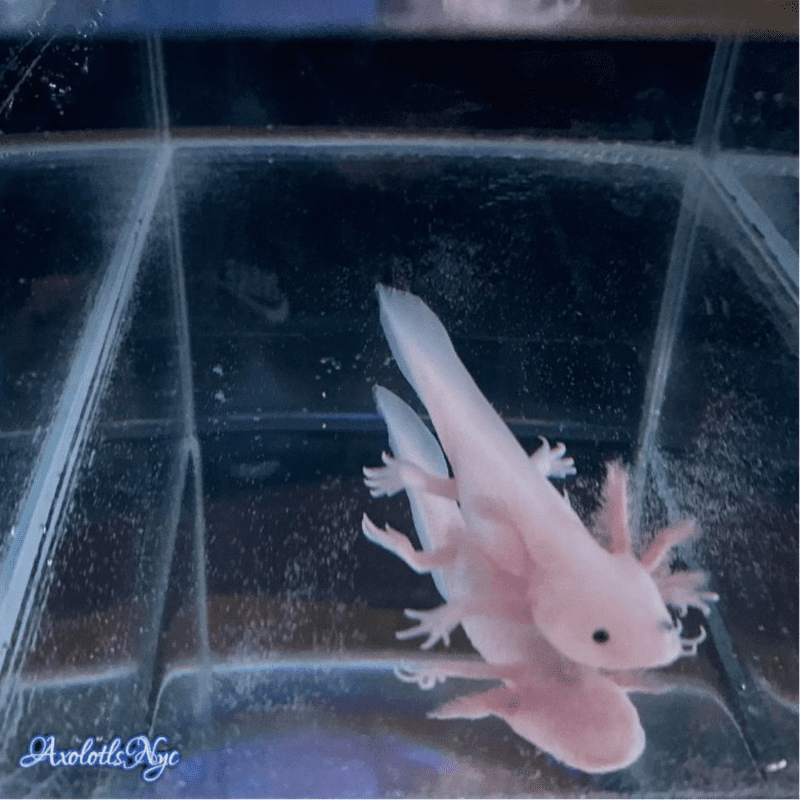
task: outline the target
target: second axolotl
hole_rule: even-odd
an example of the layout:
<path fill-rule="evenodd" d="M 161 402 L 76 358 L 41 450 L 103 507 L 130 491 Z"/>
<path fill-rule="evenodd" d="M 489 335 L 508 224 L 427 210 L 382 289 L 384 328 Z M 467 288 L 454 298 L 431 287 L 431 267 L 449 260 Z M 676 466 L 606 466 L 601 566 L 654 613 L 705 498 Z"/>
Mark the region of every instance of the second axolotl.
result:
<path fill-rule="evenodd" d="M 662 592 L 653 579 L 670 548 L 694 535 L 694 523 L 689 520 L 662 531 L 640 558 L 634 557 L 628 525 L 624 474 L 621 470 L 609 470 L 604 522 L 611 549 L 603 548 L 543 472 L 538 451 L 530 458 L 476 385 L 454 350 L 450 337 L 435 314 L 416 295 L 378 285 L 381 324 L 397 364 L 426 407 L 454 477 L 431 474 L 412 462 L 384 456 L 384 467 L 364 471 L 373 496 L 391 495 L 410 487 L 457 502 L 466 525 L 481 552 L 508 575 L 524 581 L 529 618 L 554 649 L 578 664 L 609 670 L 629 670 L 665 665 L 696 649 L 697 640 L 681 639 L 681 625 L 673 621 L 664 600 L 685 609 L 681 596 L 699 597 L 697 578 L 664 576 Z M 707 605 L 699 599 L 695 604 L 707 611 Z"/>

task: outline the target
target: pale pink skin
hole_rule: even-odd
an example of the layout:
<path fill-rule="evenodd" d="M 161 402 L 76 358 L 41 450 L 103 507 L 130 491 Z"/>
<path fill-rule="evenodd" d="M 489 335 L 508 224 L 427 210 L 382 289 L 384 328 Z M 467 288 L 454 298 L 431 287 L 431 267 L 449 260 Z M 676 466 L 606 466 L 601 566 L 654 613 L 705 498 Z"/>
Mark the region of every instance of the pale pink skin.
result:
<path fill-rule="evenodd" d="M 609 674 L 571 661 L 552 647 L 532 622 L 525 579 L 505 570 L 483 551 L 479 540 L 471 534 L 455 501 L 405 485 L 423 551 L 415 551 L 407 537 L 391 528 L 381 530 L 365 515 L 362 529 L 368 538 L 401 558 L 416 572 L 430 572 L 447 603 L 431 611 L 405 611 L 418 625 L 397 634 L 399 638 L 426 635 L 425 650 L 441 639 L 448 645 L 450 632 L 460 623 L 485 663 L 441 659 L 421 667 L 400 669 L 398 676 L 428 689 L 448 677 L 493 678 L 503 681 L 503 686 L 453 701 L 434 712 L 432 717 L 476 719 L 491 715 L 504 719 L 515 732 L 565 764 L 594 774 L 628 767 L 643 753 L 646 737 L 627 691 L 663 691 L 666 687 L 653 676 L 624 673 Z M 437 441 L 414 412 L 405 403 L 383 387 L 376 387 L 375 396 L 379 411 L 387 423 L 391 448 L 398 457 L 436 479 L 447 477 L 447 465 Z M 626 517 L 625 472 L 612 465 L 598 524 L 609 537 L 621 536 L 620 519 Z M 551 449 L 546 441 L 530 459 L 545 475 L 562 476 L 574 471 L 571 459 L 564 458 L 563 444 Z M 686 572 L 691 580 L 674 582 L 673 588 L 687 604 L 704 606 L 703 599 L 714 599 L 711 594 L 697 591 L 704 576 Z M 686 538 L 683 527 L 664 531 L 647 552 L 654 569 L 673 545 Z M 369 486 L 383 471 L 365 469 Z"/>
<path fill-rule="evenodd" d="M 432 713 L 432 717 L 476 719 L 492 715 L 504 720 L 519 735 L 567 765 L 595 774 L 628 767 L 642 754 L 646 739 L 635 708 L 617 681 L 592 668 L 576 664 L 557 652 L 530 621 L 525 581 L 502 569 L 477 546 L 469 534 L 456 502 L 409 487 L 407 491 L 423 551 L 415 551 L 406 536 L 390 528 L 379 530 L 365 515 L 362 529 L 367 537 L 397 555 L 418 572 L 430 572 L 447 603 L 429 612 L 405 612 L 420 624 L 397 635 L 402 638 L 427 634 L 426 648 L 441 638 L 447 642 L 450 631 L 460 622 L 485 663 L 444 659 L 398 672 L 399 677 L 427 689 L 448 677 L 499 679 L 503 686 L 454 700 Z M 394 453 L 438 477 L 448 474 L 446 464 L 434 437 L 406 404 L 382 387 L 375 388 L 378 408 L 386 421 Z M 620 678 L 641 685 L 631 675 Z"/>
<path fill-rule="evenodd" d="M 599 545 L 566 500 L 546 478 L 551 467 L 557 470 L 561 453 L 538 451 L 530 458 L 466 372 L 441 322 L 417 296 L 379 285 L 381 322 L 396 362 L 425 405 L 454 475 L 450 480 L 446 469 L 432 474 L 413 461 L 385 458 L 386 466 L 366 472 L 373 496 L 389 495 L 410 487 L 457 502 L 465 524 L 484 559 L 525 582 L 530 618 L 550 644 L 569 659 L 593 668 L 622 671 L 670 664 L 687 651 L 678 627 L 674 625 L 653 574 L 670 548 L 694 535 L 691 521 L 662 533 L 639 561 L 633 556 L 627 518 L 626 475 L 619 467 L 609 466 L 604 517 L 611 543 L 610 552 Z M 674 596 L 698 597 L 699 584 L 684 581 L 672 589 Z M 601 643 L 596 640 L 598 630 L 608 634 Z"/>
<path fill-rule="evenodd" d="M 433 669 L 414 672 L 410 678 L 419 683 L 421 674 L 426 683 L 447 677 L 496 678 L 504 681 L 502 686 L 451 701 L 429 715 L 438 719 L 478 719 L 493 715 L 503 720 L 520 736 L 566 765 L 590 773 L 602 773 L 627 768 L 643 754 L 646 740 L 636 709 L 623 688 L 598 671 L 565 662 L 573 669 L 555 670 L 544 676 L 542 669 L 550 656 L 558 657 L 541 636 L 537 640 L 534 626 L 528 626 L 526 638 L 532 649 L 539 648 L 525 666 L 473 665 L 481 669 L 471 670 L 466 662 L 438 662 Z M 507 630 L 508 635 L 518 635 L 512 630 Z"/>

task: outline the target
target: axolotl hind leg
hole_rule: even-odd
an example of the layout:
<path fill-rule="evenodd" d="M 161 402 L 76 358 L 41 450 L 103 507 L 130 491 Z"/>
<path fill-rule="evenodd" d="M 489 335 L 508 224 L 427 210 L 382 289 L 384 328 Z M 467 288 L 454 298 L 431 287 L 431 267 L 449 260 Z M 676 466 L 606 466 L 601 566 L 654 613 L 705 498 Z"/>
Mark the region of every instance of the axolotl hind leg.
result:
<path fill-rule="evenodd" d="M 438 477 L 432 475 L 416 465 L 410 462 L 394 458 L 384 451 L 382 457 L 385 467 L 364 467 L 365 484 L 369 489 L 372 497 L 392 496 L 404 490 L 414 490 L 456 501 L 457 497 L 455 482 L 452 478 Z"/>
<path fill-rule="evenodd" d="M 455 548 L 449 547 L 431 551 L 416 551 L 407 536 L 387 525 L 385 529 L 379 529 L 365 513 L 362 518 L 362 531 L 369 540 L 387 550 L 402 560 L 413 570 L 419 574 L 425 574 L 439 568 L 451 565 L 456 557 Z"/>

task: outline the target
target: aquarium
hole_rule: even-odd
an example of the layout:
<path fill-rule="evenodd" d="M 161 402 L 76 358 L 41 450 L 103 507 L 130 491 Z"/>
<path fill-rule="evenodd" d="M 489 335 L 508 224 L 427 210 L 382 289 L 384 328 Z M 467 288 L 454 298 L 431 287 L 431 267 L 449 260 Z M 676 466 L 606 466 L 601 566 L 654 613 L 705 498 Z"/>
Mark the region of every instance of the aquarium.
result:
<path fill-rule="evenodd" d="M 0 282 L 0 573 L 0 795 L 135 797 L 797 796 L 798 560 L 797 41 L 599 39 L 549 36 L 404 38 L 374 30 L 350 35 L 95 34 L 84 25 L 70 37 L 9 32 L 4 47 L 0 196 L 4 268 Z M 543 524 L 566 598 L 581 596 L 578 564 L 605 564 L 624 527 L 643 575 L 659 531 L 694 518 L 698 535 L 680 542 L 664 561 L 679 574 L 703 570 L 709 583 L 687 593 L 665 573 L 659 580 L 685 645 L 651 670 L 628 659 L 621 671 L 551 655 L 572 676 L 536 704 L 545 648 L 563 644 L 539 609 L 502 606 L 535 595 L 536 545 L 514 558 L 479 542 L 482 495 L 516 520 L 511 478 L 473 443 L 517 442 L 528 455 L 542 447 L 542 436 L 556 449 L 535 490 L 587 538 Z M 443 603 L 441 573 L 418 572 L 364 535 L 363 517 L 407 535 L 413 548 L 431 550 L 404 493 L 372 497 L 363 472 L 413 440 L 411 429 L 390 428 L 376 405 L 376 385 L 397 396 L 422 432 L 435 429 L 460 488 L 447 513 L 464 521 L 465 587 L 481 567 L 502 578 L 490 592 L 466 591 L 507 646 L 544 637 L 515 701 L 555 724 L 598 685 L 630 713 L 638 743 L 621 765 L 610 759 L 595 769 L 481 705 L 464 712 L 466 696 L 515 690 L 514 680 L 486 673 L 504 666 L 501 646 L 484 647 L 455 620 L 433 648 L 395 633 L 415 626 L 405 609 L 430 611 Z M 440 323 L 489 406 L 471 405 L 444 346 L 414 344 L 430 330 L 413 314 L 404 343 L 387 341 L 386 309 L 379 314 L 378 284 L 411 293 Z M 419 361 L 435 390 L 415 390 L 406 378 Z M 586 567 L 612 599 L 628 587 Z M 629 592 L 615 607 L 623 620 L 640 611 Z M 628 492 L 616 496 L 605 475 L 627 475 Z M 560 735 L 575 752 L 582 721 Z M 598 520 L 608 522 L 610 540 L 597 545 Z"/>

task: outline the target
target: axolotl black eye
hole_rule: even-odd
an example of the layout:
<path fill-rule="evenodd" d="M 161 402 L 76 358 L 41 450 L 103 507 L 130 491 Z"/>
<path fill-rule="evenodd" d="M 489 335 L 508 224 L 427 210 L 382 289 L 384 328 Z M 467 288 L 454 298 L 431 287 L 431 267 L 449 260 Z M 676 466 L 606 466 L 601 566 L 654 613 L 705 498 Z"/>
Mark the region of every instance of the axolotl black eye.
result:
<path fill-rule="evenodd" d="M 594 641 L 598 643 L 603 644 L 609 641 L 610 635 L 608 631 L 604 629 L 598 629 L 593 632 L 592 637 Z"/>

